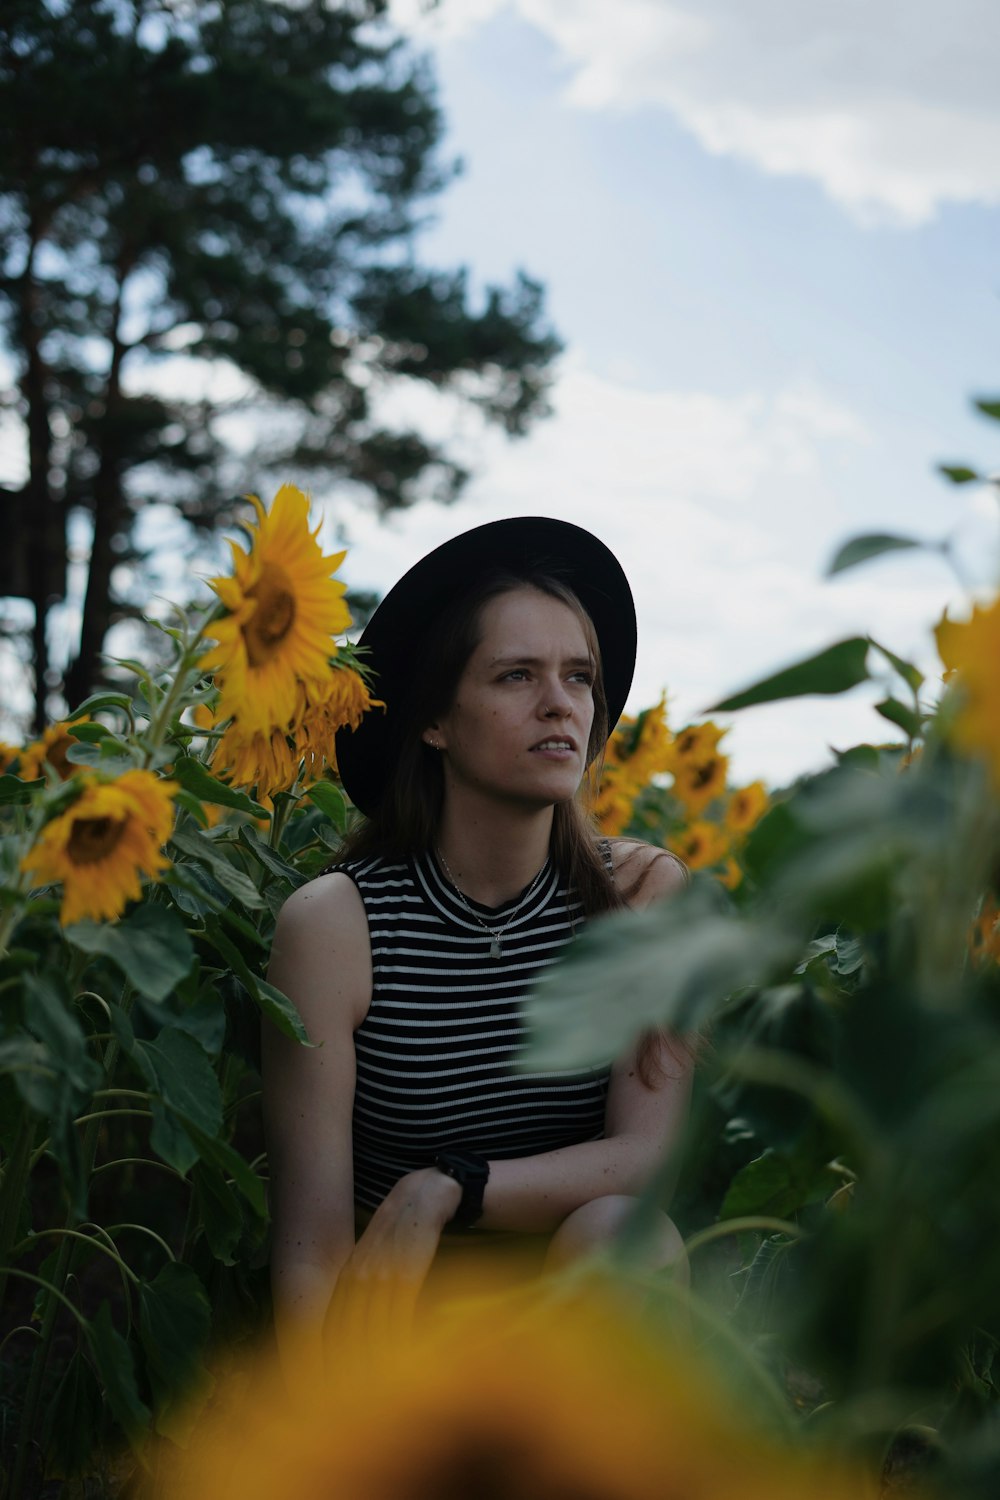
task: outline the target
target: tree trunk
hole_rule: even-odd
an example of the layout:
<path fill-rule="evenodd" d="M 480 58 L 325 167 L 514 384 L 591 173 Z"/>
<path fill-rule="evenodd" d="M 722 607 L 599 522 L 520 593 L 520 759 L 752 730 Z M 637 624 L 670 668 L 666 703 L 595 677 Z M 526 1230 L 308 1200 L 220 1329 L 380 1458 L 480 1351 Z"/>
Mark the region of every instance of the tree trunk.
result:
<path fill-rule="evenodd" d="M 49 396 L 46 388 L 47 372 L 40 348 L 41 321 L 37 314 L 38 292 L 33 275 L 37 238 L 33 234 L 31 249 L 24 271 L 20 307 L 22 339 L 26 362 L 21 387 L 27 406 L 27 424 L 29 474 L 21 498 L 20 516 L 27 529 L 27 586 L 34 610 L 32 633 L 34 689 L 33 729 L 37 736 L 45 725 L 49 662 L 47 629 L 50 606 L 65 595 L 66 544 L 63 512 L 52 493 L 50 474 L 52 441 L 49 416 Z"/>
<path fill-rule="evenodd" d="M 99 683 L 101 674 L 100 657 L 112 616 L 111 575 L 115 560 L 112 542 L 122 527 L 125 509 L 121 481 L 122 458 L 121 445 L 123 399 L 121 387 L 122 364 L 127 351 L 120 334 L 122 303 L 128 268 L 120 265 L 118 291 L 110 332 L 111 358 L 105 390 L 105 402 L 100 437 L 100 462 L 93 489 L 93 532 L 78 654 L 67 669 L 64 691 L 70 711 L 83 701 Z"/>

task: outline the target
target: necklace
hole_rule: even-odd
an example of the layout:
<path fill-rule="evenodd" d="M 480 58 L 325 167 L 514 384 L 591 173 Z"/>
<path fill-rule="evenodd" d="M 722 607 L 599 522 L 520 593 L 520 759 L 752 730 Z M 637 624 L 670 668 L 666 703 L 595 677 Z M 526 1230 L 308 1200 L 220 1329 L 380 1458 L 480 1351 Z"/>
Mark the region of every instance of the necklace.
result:
<path fill-rule="evenodd" d="M 502 927 L 494 929 L 485 921 L 473 907 L 457 883 L 440 848 L 437 848 L 437 856 L 451 885 L 465 908 L 491 939 L 489 957 L 496 962 L 502 958 L 501 940 L 508 929 L 539 883 L 548 865 L 548 859 L 543 864 Z"/>

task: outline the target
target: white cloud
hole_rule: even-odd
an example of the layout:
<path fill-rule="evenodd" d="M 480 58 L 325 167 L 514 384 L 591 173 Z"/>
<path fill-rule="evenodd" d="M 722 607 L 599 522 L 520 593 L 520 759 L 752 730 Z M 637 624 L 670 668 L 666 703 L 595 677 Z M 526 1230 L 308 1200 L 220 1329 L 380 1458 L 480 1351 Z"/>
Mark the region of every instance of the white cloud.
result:
<path fill-rule="evenodd" d="M 711 703 L 794 660 L 849 635 L 870 633 L 903 655 L 914 654 L 929 674 L 935 670 L 930 627 L 958 586 L 941 561 L 912 552 L 824 583 L 820 573 L 844 537 L 866 527 L 845 505 L 836 488 L 837 457 L 869 437 L 860 419 L 813 386 L 795 385 L 775 394 L 752 392 L 734 398 L 628 388 L 569 360 L 555 390 L 555 415 L 518 444 L 482 434 L 477 477 L 454 511 L 426 503 L 381 524 L 362 508 L 330 507 L 345 524 L 349 553 L 343 572 L 351 586 L 385 591 L 421 554 L 463 529 L 504 516 L 541 513 L 572 520 L 598 533 L 618 555 L 634 588 L 641 642 L 631 708 L 650 704 L 667 688 L 674 724 L 702 714 Z M 774 784 L 829 761 L 829 746 L 890 737 L 893 731 L 871 711 L 878 692 L 863 690 L 839 700 L 810 699 L 735 715 L 729 741 L 738 779 L 764 778 Z M 981 567 L 989 549 L 998 557 L 998 519 L 969 494 L 966 520 Z"/>
<path fill-rule="evenodd" d="M 930 219 L 945 202 L 1000 202 L 1000 102 L 995 79 L 995 59 L 1000 53 L 1000 5 L 984 0 L 810 0 L 582 0 L 483 0 L 426 11 L 417 0 L 396 0 L 394 15 L 424 35 L 451 39 L 511 8 L 554 43 L 569 67 L 568 100 L 590 109 L 664 108 L 711 152 L 740 158 L 771 174 L 804 176 L 820 183 L 829 196 L 859 219 L 915 226 Z"/>

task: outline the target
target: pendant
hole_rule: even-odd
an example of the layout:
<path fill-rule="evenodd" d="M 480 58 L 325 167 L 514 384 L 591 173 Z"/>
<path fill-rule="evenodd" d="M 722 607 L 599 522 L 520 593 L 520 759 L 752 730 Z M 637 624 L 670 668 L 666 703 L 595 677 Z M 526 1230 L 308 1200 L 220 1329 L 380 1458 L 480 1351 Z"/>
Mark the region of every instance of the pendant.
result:
<path fill-rule="evenodd" d="M 490 949 L 490 958 L 496 961 L 501 959 L 501 949 L 499 937 L 495 936 L 492 939 Z"/>

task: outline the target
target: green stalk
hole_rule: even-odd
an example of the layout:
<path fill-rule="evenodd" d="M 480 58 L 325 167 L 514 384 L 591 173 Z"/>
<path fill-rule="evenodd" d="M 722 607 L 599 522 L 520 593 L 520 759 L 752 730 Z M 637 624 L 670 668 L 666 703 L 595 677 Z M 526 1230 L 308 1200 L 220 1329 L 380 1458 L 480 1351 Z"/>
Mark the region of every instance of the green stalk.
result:
<path fill-rule="evenodd" d="M 13 1150 L 5 1164 L 0 1192 L 0 1307 L 3 1303 L 8 1271 L 7 1260 L 15 1237 L 20 1209 L 25 1194 L 36 1128 L 36 1123 L 26 1106 L 22 1106 L 22 1116 Z"/>
<path fill-rule="evenodd" d="M 14 1468 L 7 1493 L 18 1500 L 24 1495 L 25 1467 L 34 1442 L 45 1375 L 59 1311 L 63 1305 L 70 1307 L 79 1321 L 83 1318 L 65 1295 L 74 1245 L 72 1237 L 68 1235 L 62 1239 L 51 1282 L 46 1285 L 47 1294 L 44 1300 L 39 1342 L 35 1350 L 30 1369 L 16 1447 Z M 103 1111 L 84 1117 L 86 1126 L 82 1147 L 83 1174 L 88 1182 L 92 1175 Z M 118 1059 L 121 1045 L 116 1038 L 108 1043 L 103 1060 L 104 1079 L 110 1084 Z M 126 1015 L 131 1007 L 131 986 L 125 984 L 120 1005 Z M 71 1208 L 67 1216 L 67 1230 L 75 1229 L 76 1218 Z"/>

